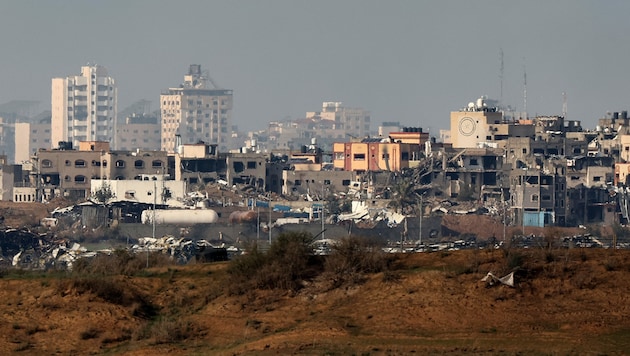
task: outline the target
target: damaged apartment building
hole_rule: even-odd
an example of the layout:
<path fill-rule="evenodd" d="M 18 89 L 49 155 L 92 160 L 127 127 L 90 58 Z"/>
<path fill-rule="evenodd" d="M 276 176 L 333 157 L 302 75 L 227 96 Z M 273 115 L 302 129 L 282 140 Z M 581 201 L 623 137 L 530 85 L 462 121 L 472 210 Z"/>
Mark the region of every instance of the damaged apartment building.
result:
<path fill-rule="evenodd" d="M 266 167 L 270 155 L 254 152 L 219 153 L 216 144 L 202 143 L 180 145 L 178 151 L 174 156 L 174 162 L 173 169 L 175 173 L 175 179 L 185 181 L 187 185 L 201 187 L 207 184 L 220 182 L 226 185 L 249 186 L 258 191 L 264 191 L 266 182 Z"/>
<path fill-rule="evenodd" d="M 173 153 L 158 151 L 110 151 L 106 142 L 81 142 L 77 150 L 69 143 L 54 150 L 37 151 L 33 174 L 38 200 L 48 200 L 58 195 L 80 200 L 90 195 L 90 179 L 143 179 L 149 174 L 160 174 L 168 179 L 185 182 L 187 191 L 198 189 L 209 183 L 217 183 L 247 192 L 283 194 L 287 199 L 323 199 L 333 194 L 348 195 L 354 199 L 388 198 L 387 189 L 399 181 L 396 177 L 409 178 L 418 191 L 437 198 L 467 201 L 506 207 L 512 224 L 531 226 L 573 226 L 595 223 L 624 223 L 628 221 L 629 194 L 624 188 L 630 180 L 630 149 L 629 120 L 626 112 L 614 113 L 600 120 L 596 130 L 584 130 L 579 121 L 566 120 L 563 116 L 539 116 L 529 119 L 525 113 L 509 113 L 499 108 L 496 102 L 483 97 L 450 114 L 450 142 L 437 142 L 420 128 L 409 127 L 375 137 L 337 137 L 330 151 L 324 152 L 315 139 L 296 150 L 284 151 L 283 156 L 248 147 L 235 152 L 219 152 L 217 143 L 176 144 L 182 140 L 175 136 L 176 148 Z"/>
<path fill-rule="evenodd" d="M 609 192 L 614 188 L 615 174 L 615 153 L 622 155 L 621 144 L 611 144 L 610 139 L 625 143 L 623 134 L 627 128 L 627 114 L 608 120 L 608 129 L 598 128 L 595 132 L 582 130 L 579 121 L 568 121 L 559 116 L 542 116 L 524 120 L 518 119 L 504 120 L 501 112 L 485 105 L 483 98 L 460 111 L 451 113 L 451 133 L 454 152 L 445 149 L 443 154 L 448 156 L 445 175 L 449 176 L 447 190 L 453 196 L 453 183 L 471 187 L 474 192 L 479 188 L 480 200 L 484 197 L 483 191 L 499 186 L 508 190 L 504 197 L 511 207 L 511 219 L 516 225 L 534 226 L 567 225 L 571 226 L 600 222 L 621 222 L 618 200 Z M 496 185 L 492 185 L 493 166 L 489 166 L 487 154 L 482 168 L 470 163 L 479 163 L 483 155 L 466 159 L 466 155 L 482 147 L 492 147 L 497 161 Z M 608 154 L 603 154 L 603 150 L 592 150 L 593 142 L 597 142 L 598 148 L 607 148 Z M 474 171 L 480 171 L 483 182 L 478 182 L 479 173 Z M 505 131 L 508 135 L 497 135 Z"/>

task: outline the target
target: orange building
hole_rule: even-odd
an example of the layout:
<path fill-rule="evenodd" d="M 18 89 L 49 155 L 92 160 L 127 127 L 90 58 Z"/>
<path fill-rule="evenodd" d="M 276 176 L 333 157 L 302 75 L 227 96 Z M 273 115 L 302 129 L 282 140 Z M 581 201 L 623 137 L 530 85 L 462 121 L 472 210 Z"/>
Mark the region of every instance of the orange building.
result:
<path fill-rule="evenodd" d="M 429 132 L 422 132 L 422 128 L 403 128 L 403 132 L 390 132 L 388 136 L 395 142 L 406 143 L 418 145 L 422 147 L 429 139 Z"/>
<path fill-rule="evenodd" d="M 417 144 L 413 145 L 408 143 L 394 142 L 388 139 L 365 139 L 359 142 L 333 143 L 334 168 L 347 171 L 400 171 L 405 168 L 409 168 L 409 161 L 413 154 L 418 148 Z"/>

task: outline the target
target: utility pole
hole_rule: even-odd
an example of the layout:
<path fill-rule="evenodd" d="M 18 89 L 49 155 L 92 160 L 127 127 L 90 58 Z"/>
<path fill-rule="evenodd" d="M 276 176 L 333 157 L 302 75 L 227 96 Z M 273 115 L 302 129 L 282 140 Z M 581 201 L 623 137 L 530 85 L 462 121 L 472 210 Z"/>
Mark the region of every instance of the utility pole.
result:
<path fill-rule="evenodd" d="M 525 172 L 525 174 L 522 181 L 523 189 L 522 204 L 522 235 L 525 236 L 525 202 L 526 190 L 527 176 L 528 170 L 526 167 Z"/>
<path fill-rule="evenodd" d="M 504 198 L 504 189 L 502 185 L 501 190 L 501 201 L 503 208 L 503 241 L 505 244 L 506 236 L 506 220 L 507 216 L 506 215 L 507 213 L 506 208 L 506 204 Z"/>
<path fill-rule="evenodd" d="M 419 243 L 422 244 L 422 228 L 423 210 L 423 195 L 420 195 L 419 214 Z"/>
<path fill-rule="evenodd" d="M 156 185 L 156 181 L 154 181 L 153 202 L 152 233 L 152 238 L 155 239 L 156 231 L 156 191 L 157 187 Z M 147 248 L 147 252 L 146 259 L 147 257 L 146 264 L 146 268 L 149 268 L 149 247 L 146 243 L 145 246 L 146 250 Z"/>
<path fill-rule="evenodd" d="M 324 182 L 322 182 L 322 193 L 321 216 L 321 225 L 322 233 L 321 231 L 322 240 L 326 239 L 325 238 L 325 228 L 324 211 L 325 207 L 324 202 L 325 204 L 324 195 Z"/>

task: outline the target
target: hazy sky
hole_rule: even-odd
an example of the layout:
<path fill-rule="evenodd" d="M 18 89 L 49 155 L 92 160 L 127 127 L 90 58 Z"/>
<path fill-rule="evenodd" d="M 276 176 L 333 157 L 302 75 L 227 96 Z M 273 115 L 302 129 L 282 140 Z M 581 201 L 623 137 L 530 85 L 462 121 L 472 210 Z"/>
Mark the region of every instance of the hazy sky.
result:
<path fill-rule="evenodd" d="M 322 0 L 182 1 L 1 0 L 0 5 L 0 104 L 13 100 L 39 100 L 41 111 L 50 107 L 51 78 L 79 74 L 81 66 L 89 62 L 105 66 L 119 87 L 119 110 L 140 99 L 152 100 L 152 109 L 159 109 L 159 92 L 181 83 L 190 63 L 201 64 L 220 86 L 234 90 L 234 120 L 241 130 L 263 129 L 268 121 L 304 117 L 306 111 L 319 111 L 322 101 L 342 101 L 347 106 L 371 110 L 373 130 L 383 121 L 400 121 L 403 125 L 427 128 L 436 134 L 439 128 L 448 128 L 449 113 L 484 95 L 499 99 L 501 94 L 501 49 L 503 53 L 503 102 L 523 110 L 523 73 L 527 72 L 527 108 L 530 115 L 557 115 L 562 113 L 562 92 L 566 92 L 569 119 L 581 120 L 590 129 L 609 111 L 630 110 L 630 1 L 540 0 L 514 1 L 452 0 L 419 1 Z"/>

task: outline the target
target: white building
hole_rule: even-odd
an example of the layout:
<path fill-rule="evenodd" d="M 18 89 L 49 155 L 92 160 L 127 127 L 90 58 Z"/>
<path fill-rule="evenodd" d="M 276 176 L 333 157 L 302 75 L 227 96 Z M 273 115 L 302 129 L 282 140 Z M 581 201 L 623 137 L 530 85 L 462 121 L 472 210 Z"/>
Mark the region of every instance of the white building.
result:
<path fill-rule="evenodd" d="M 25 162 L 30 161 L 31 157 L 40 149 L 51 149 L 51 124 L 49 123 L 40 123 L 36 124 L 32 123 L 15 123 L 15 157 L 14 161 L 19 164 Z"/>
<path fill-rule="evenodd" d="M 176 136 L 181 137 L 181 144 L 195 144 L 201 141 L 212 144 L 217 144 L 222 151 L 227 151 L 231 136 L 231 129 L 233 98 L 232 90 L 226 89 L 220 89 L 212 82 L 207 74 L 202 73 L 201 65 L 191 65 L 188 74 L 184 76 L 184 83 L 178 87 L 170 88 L 160 96 L 160 105 L 162 121 L 161 130 L 161 151 L 176 152 L 176 146 L 180 144 Z M 212 83 L 213 88 L 208 87 L 208 82 Z"/>
<path fill-rule="evenodd" d="M 104 67 L 96 65 L 92 66 L 81 66 L 81 74 L 77 76 L 71 76 L 64 78 L 52 78 L 52 87 L 51 106 L 52 111 L 51 134 L 52 148 L 57 148 L 60 142 L 72 142 L 74 148 L 78 145 L 79 141 L 106 141 L 112 143 L 112 147 L 116 149 L 115 132 L 117 105 L 117 90 L 114 79 L 108 76 L 107 71 Z"/>
<path fill-rule="evenodd" d="M 160 175 L 144 175 L 142 180 L 107 180 L 93 179 L 90 183 L 92 196 L 104 187 L 108 187 L 115 196 L 109 201 L 125 201 L 149 204 L 164 204 L 172 206 L 182 206 L 186 191 L 186 182 L 182 181 L 168 180 L 163 180 L 164 177 Z"/>

